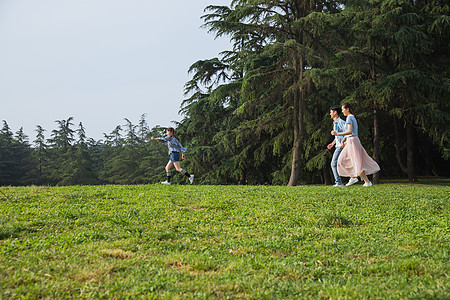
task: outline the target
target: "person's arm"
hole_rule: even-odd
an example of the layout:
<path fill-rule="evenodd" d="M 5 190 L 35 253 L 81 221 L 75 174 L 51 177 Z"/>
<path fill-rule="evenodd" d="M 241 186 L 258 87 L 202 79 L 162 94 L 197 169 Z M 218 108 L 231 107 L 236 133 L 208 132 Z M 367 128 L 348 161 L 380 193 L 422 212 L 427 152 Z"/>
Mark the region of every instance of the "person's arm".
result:
<path fill-rule="evenodd" d="M 186 158 L 186 154 L 185 154 L 187 150 L 188 149 L 184 147 L 180 144 L 179 143 L 180 149 L 180 150 L 182 153 L 182 159 L 185 159 Z"/>
<path fill-rule="evenodd" d="M 328 150 L 329 149 L 332 149 L 333 146 L 335 146 L 336 142 L 334 139 L 333 142 L 327 145 Z"/>
<path fill-rule="evenodd" d="M 151 135 L 151 140 L 152 140 L 164 143 L 167 142 L 166 138 L 155 138 L 152 136 Z"/>
<path fill-rule="evenodd" d="M 353 124 L 349 123 L 347 123 L 348 127 L 348 130 L 347 131 L 338 133 L 333 130 L 331 133 L 332 135 L 339 136 L 343 136 L 352 134 L 353 130 Z"/>
<path fill-rule="evenodd" d="M 178 140 L 177 138 L 176 143 L 176 148 L 178 148 L 182 154 L 182 159 L 185 159 L 186 156 L 185 153 L 187 150 L 187 148 L 183 147 L 179 141 Z"/>

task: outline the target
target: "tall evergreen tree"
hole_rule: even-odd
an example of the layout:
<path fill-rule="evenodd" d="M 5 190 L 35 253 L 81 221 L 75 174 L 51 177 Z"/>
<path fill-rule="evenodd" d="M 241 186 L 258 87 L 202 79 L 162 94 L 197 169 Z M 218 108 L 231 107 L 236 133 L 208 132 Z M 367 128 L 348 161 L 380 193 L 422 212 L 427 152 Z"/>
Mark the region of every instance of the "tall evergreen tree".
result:
<path fill-rule="evenodd" d="M 100 178 L 102 182 L 115 184 L 122 183 L 121 177 L 122 172 L 122 163 L 118 159 L 121 152 L 124 146 L 124 140 L 121 135 L 122 129 L 119 124 L 109 135 L 104 134 L 106 138 L 104 148 L 102 153 L 104 162 L 102 170 L 100 172 Z"/>
<path fill-rule="evenodd" d="M 193 79 L 185 85 L 185 95 L 192 94 L 192 96 L 183 102 L 183 107 L 181 111 L 185 116 L 184 120 L 178 125 L 177 132 L 183 139 L 189 143 L 188 155 L 185 163 L 190 170 L 197 175 L 196 181 L 208 183 L 221 183 L 242 182 L 246 180 L 244 175 L 245 171 L 242 165 L 238 165 L 236 157 L 237 148 L 234 130 L 238 127 L 238 118 L 233 113 L 237 106 L 241 82 L 235 68 L 217 58 L 199 61 L 192 65 L 188 72 L 193 73 Z"/>
<path fill-rule="evenodd" d="M 76 131 L 72 129 L 73 123 L 73 117 L 71 117 L 66 120 L 57 120 L 58 128 L 52 131 L 51 137 L 48 141 L 50 147 L 49 156 L 49 179 L 51 184 L 60 185 L 71 185 L 72 173 L 75 163 L 75 158 L 73 144 L 75 140 L 74 135 Z"/>
<path fill-rule="evenodd" d="M 237 57 L 245 62 L 244 75 L 240 98 L 240 106 L 236 109 L 237 113 L 248 119 L 246 123 L 249 129 L 255 129 L 271 131 L 275 128 L 283 129 L 274 135 L 286 137 L 285 131 L 290 131 L 289 137 L 292 147 L 292 157 L 291 172 L 288 185 L 296 185 L 300 179 L 301 161 L 306 130 L 305 116 L 308 107 L 307 102 L 311 97 L 314 84 L 311 79 L 311 69 L 315 67 L 319 58 L 313 53 L 320 50 L 321 45 L 316 40 L 314 36 L 320 24 L 321 12 L 332 13 L 338 12 L 338 3 L 334 1 L 262 1 L 233 1 L 230 8 L 222 6 L 211 6 L 207 9 L 213 12 L 205 17 L 207 27 L 218 35 L 230 35 L 235 47 L 243 50 L 247 57 Z M 288 140 L 283 138 L 284 144 Z"/>
<path fill-rule="evenodd" d="M 74 155 L 73 159 L 70 164 L 71 170 L 66 176 L 65 182 L 69 183 L 71 185 L 80 185 L 97 184 L 98 182 L 96 174 L 94 172 L 93 166 L 94 164 L 91 158 L 89 150 L 84 126 L 80 122 L 77 130 L 76 131 L 78 138 L 74 146 Z"/>
<path fill-rule="evenodd" d="M 17 184 L 26 185 L 30 184 L 34 182 L 34 172 L 35 163 L 32 156 L 32 150 L 29 141 L 28 136 L 26 136 L 23 130 L 22 126 L 16 133 L 14 150 L 15 154 L 15 158 L 18 168 L 19 176 Z"/>
<path fill-rule="evenodd" d="M 417 146 L 416 136 L 418 129 L 448 143 L 448 130 L 444 131 L 442 125 L 450 120 L 448 106 L 442 100 L 450 89 L 445 79 L 449 72 L 442 72 L 442 68 L 431 64 L 436 50 L 440 51 L 439 62 L 448 61 L 448 56 L 439 49 L 433 46 L 433 39 L 430 34 L 431 24 L 436 24 L 436 20 L 442 19 L 443 15 L 427 16 L 426 2 L 369 0 L 369 1 L 348 2 L 343 12 L 337 19 L 341 28 L 349 37 L 350 46 L 338 54 L 338 64 L 341 68 L 343 77 L 350 83 L 344 88 L 348 91 L 346 100 L 356 103 L 360 111 L 369 112 L 361 116 L 373 119 L 373 147 L 374 157 L 379 163 L 380 159 L 382 133 L 380 125 L 383 112 L 390 113 L 382 120 L 394 125 L 385 132 L 386 138 L 393 135 L 397 160 L 402 170 L 407 174 L 410 181 L 415 181 L 415 154 Z M 407 163 L 404 167 L 401 157 L 402 136 L 406 135 Z M 449 34 L 441 26 L 444 36 Z M 436 108 L 431 113 L 430 107 Z"/>
<path fill-rule="evenodd" d="M 3 119 L 3 126 L 0 132 L 0 185 L 17 185 L 20 177 L 20 173 L 16 158 L 15 147 L 15 142 L 13 134 L 7 122 Z"/>
<path fill-rule="evenodd" d="M 35 169 L 35 184 L 44 184 L 48 182 L 45 179 L 45 174 L 48 170 L 44 167 L 48 165 L 47 156 L 47 145 L 45 139 L 45 130 L 41 125 L 37 125 L 35 130 L 36 134 L 36 139 L 33 141 L 34 143 L 33 159 L 36 163 Z"/>

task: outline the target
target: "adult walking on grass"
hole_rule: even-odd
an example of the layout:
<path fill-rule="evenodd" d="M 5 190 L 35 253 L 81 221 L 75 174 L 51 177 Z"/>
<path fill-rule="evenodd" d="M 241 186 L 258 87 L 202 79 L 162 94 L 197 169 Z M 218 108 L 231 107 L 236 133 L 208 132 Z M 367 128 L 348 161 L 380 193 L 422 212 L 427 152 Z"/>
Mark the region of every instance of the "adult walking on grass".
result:
<path fill-rule="evenodd" d="M 190 185 L 192 184 L 194 179 L 194 175 L 189 174 L 186 170 L 182 169 L 180 165 L 180 151 L 182 152 L 181 158 L 185 160 L 185 153 L 187 149 L 183 147 L 176 137 L 174 128 L 168 127 L 166 132 L 167 136 L 163 138 L 155 138 L 151 135 L 151 140 L 153 140 L 161 142 L 168 146 L 168 148 L 170 159 L 165 168 L 167 176 L 167 180 L 160 183 L 168 185 L 172 184 L 171 183 L 171 168 L 175 165 L 176 170 L 184 175 L 189 178 Z"/>
<path fill-rule="evenodd" d="M 344 136 L 339 136 L 335 135 L 334 141 L 326 146 L 331 150 L 334 145 L 335 149 L 331 162 L 331 166 L 333 174 L 335 179 L 335 183 L 334 187 L 342 187 L 344 186 L 338 172 L 337 167 L 338 158 L 343 148 L 342 140 L 344 139 Z M 346 128 L 346 123 L 340 116 L 341 109 L 338 105 L 330 107 L 330 116 L 333 120 L 333 130 L 338 133 L 344 132 Z"/>
<path fill-rule="evenodd" d="M 335 130 L 331 131 L 331 134 L 337 136 L 345 136 L 344 142 L 346 143 L 338 159 L 338 172 L 340 176 L 350 177 L 350 181 L 345 186 L 349 186 L 359 181 L 357 180 L 359 175 L 365 182 L 363 186 L 372 186 L 372 183 L 368 179 L 367 175 L 373 174 L 379 171 L 380 169 L 379 165 L 370 157 L 362 146 L 358 137 L 358 131 L 359 121 L 353 110 L 351 104 L 346 102 L 342 104 L 342 112 L 346 118 L 347 130 L 344 132 L 336 132 Z"/>

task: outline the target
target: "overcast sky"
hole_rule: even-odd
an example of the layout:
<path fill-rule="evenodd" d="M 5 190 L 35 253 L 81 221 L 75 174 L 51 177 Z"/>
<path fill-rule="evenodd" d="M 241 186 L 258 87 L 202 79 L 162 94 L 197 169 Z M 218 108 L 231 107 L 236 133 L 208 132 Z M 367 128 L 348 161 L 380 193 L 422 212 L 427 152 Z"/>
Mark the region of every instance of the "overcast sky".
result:
<path fill-rule="evenodd" d="M 40 125 L 46 129 L 48 139 L 52 130 L 57 128 L 55 121 L 74 117 L 75 129 L 81 121 L 89 138 L 103 139 L 103 133 L 110 133 L 116 126 L 125 124 L 124 117 L 137 124 L 141 115 L 145 113 L 150 127 L 173 125 L 171 121 L 179 121 L 183 118 L 178 113 L 182 101 L 184 84 L 189 80 L 188 69 L 197 60 L 217 57 L 221 51 L 229 49 L 230 45 L 226 38 L 214 39 L 214 35 L 201 28 L 204 8 L 211 4 L 228 6 L 231 0 L 175 0 L 169 1 L 139 0 L 0 0 L 0 120 L 6 120 L 14 133 L 23 127 L 30 140 L 34 141 L 36 125 Z"/>

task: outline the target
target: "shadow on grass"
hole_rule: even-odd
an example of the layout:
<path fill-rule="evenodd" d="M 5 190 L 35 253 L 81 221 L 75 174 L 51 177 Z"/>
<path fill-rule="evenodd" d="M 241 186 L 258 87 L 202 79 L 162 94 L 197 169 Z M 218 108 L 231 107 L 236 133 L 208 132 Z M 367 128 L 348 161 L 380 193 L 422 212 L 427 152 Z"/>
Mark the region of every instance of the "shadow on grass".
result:
<path fill-rule="evenodd" d="M 379 184 L 386 185 L 399 185 L 414 186 L 418 185 L 433 186 L 450 186 L 450 178 L 442 177 L 418 177 L 416 182 L 409 182 L 408 179 L 401 179 L 395 178 L 389 179 L 382 179 Z"/>
<path fill-rule="evenodd" d="M 320 221 L 319 225 L 327 227 L 331 227 L 340 228 L 350 227 L 354 225 L 354 222 L 341 215 L 340 213 L 328 213 L 330 214 L 326 214 Z"/>
<path fill-rule="evenodd" d="M 16 238 L 20 236 L 23 233 L 31 233 L 36 232 L 36 230 L 31 228 L 28 228 L 26 225 L 22 224 L 1 224 L 0 222 L 0 240 L 4 240 L 12 238 Z"/>

